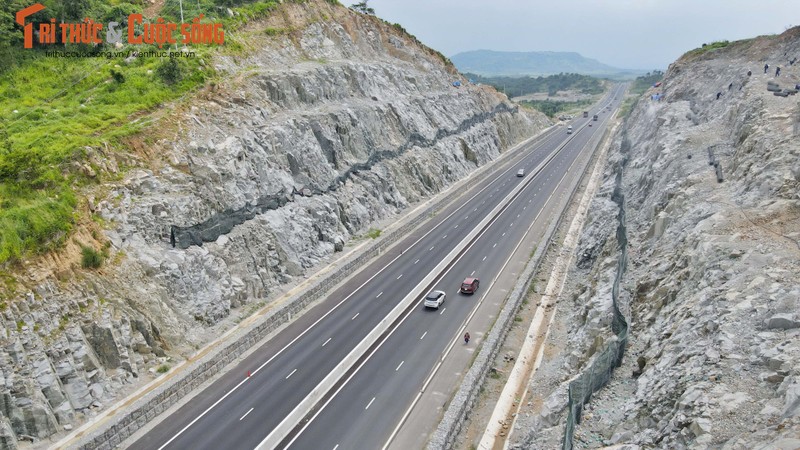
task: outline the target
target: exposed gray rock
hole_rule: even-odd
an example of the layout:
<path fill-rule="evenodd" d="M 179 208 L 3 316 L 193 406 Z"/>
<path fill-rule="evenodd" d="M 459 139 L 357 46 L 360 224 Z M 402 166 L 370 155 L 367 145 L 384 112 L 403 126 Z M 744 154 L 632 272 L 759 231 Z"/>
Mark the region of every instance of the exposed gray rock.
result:
<path fill-rule="evenodd" d="M 551 124 L 542 114 L 523 111 L 488 86 L 451 87 L 457 73 L 430 50 L 386 23 L 364 19 L 340 5 L 318 1 L 314 5 L 282 2 L 293 36 L 261 37 L 250 54 L 220 55 L 202 66 L 213 66 L 220 80 L 188 99 L 188 108 L 164 113 L 181 130 L 152 144 L 143 152 L 158 156 L 144 162 L 139 148 L 128 153 L 86 147 L 80 171 L 101 181 L 107 196 L 87 199 L 88 208 L 106 221 L 109 258 L 100 271 L 80 271 L 78 261 L 58 260 L 58 270 L 31 263 L 19 293 L 0 314 L 0 335 L 4 336 L 0 351 L 0 448 L 15 448 L 22 435 L 38 439 L 78 426 L 80 421 L 151 379 L 151 370 L 168 359 L 185 357 L 221 334 L 287 284 L 302 279 L 355 238 L 390 220 L 497 158 L 511 146 Z M 104 175 L 123 173 L 121 182 Z"/>
<path fill-rule="evenodd" d="M 784 408 L 782 414 L 783 417 L 795 417 L 800 415 L 800 384 L 794 382 L 786 391 Z"/>
<path fill-rule="evenodd" d="M 797 438 L 799 401 L 796 381 L 800 351 L 800 326 L 796 313 L 800 308 L 800 217 L 797 203 L 800 186 L 795 171 L 800 152 L 795 139 L 797 104 L 763 89 L 770 77 L 757 73 L 747 78 L 747 68 L 782 59 L 784 54 L 800 54 L 800 28 L 795 27 L 780 36 L 744 41 L 716 53 L 699 56 L 688 54 L 670 67 L 659 89 L 666 100 L 652 102 L 646 94 L 638 101 L 612 144 L 601 189 L 597 193 L 576 254 L 577 267 L 572 270 L 575 287 L 560 300 L 568 344 L 557 358 L 562 361 L 566 379 L 589 370 L 590 355 L 597 355 L 597 338 L 608 332 L 609 304 L 602 301 L 611 285 L 609 262 L 617 261 L 619 224 L 626 230 L 628 260 L 620 291 L 621 309 L 632 325 L 625 356 L 606 386 L 592 396 L 588 409 L 602 412 L 602 420 L 584 420 L 575 427 L 575 448 L 596 448 L 630 430 L 628 443 L 648 448 L 722 448 L 726 450 L 773 448 Z M 534 420 L 517 419 L 521 434 L 514 441 L 536 448 L 556 448 L 564 423 L 550 428 L 533 413 Z M 616 184 L 624 215 L 617 221 L 610 200 Z M 725 183 L 719 183 L 705 155 L 711 154 L 725 173 Z M 711 95 L 733 82 L 743 86 L 717 101 Z M 791 67 L 786 79 L 800 79 L 800 68 Z M 602 370 L 596 377 L 598 386 L 607 380 Z M 542 399 L 542 386 L 535 386 Z"/>
<path fill-rule="evenodd" d="M 767 329 L 780 329 L 785 330 L 792 329 L 800 327 L 800 321 L 796 320 L 793 314 L 777 314 L 767 319 Z"/>

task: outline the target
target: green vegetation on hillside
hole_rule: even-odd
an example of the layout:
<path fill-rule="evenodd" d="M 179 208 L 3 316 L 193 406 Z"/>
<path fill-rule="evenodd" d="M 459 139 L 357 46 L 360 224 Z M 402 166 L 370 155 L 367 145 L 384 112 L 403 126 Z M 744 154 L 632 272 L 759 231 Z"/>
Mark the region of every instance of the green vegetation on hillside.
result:
<path fill-rule="evenodd" d="M 727 47 L 731 42 L 724 40 L 722 41 L 716 41 L 709 44 L 704 43 L 700 48 L 697 48 L 686 53 L 686 55 L 691 56 L 699 55 L 703 53 L 721 48 Z"/>
<path fill-rule="evenodd" d="M 637 78 L 632 84 L 626 97 L 620 106 L 619 117 L 627 118 L 640 99 L 643 94 L 656 83 L 662 81 L 664 73 L 658 70 L 655 70 Z"/>
<path fill-rule="evenodd" d="M 542 101 L 538 100 L 529 101 L 525 100 L 520 102 L 524 106 L 528 106 L 541 112 L 551 118 L 562 112 L 573 110 L 592 104 L 593 102 L 589 100 L 578 101 L 574 102 L 568 102 L 545 100 Z"/>
<path fill-rule="evenodd" d="M 664 73 L 658 70 L 653 71 L 648 73 L 635 79 L 631 86 L 630 91 L 631 94 L 638 96 L 645 92 L 656 83 L 661 81 L 664 77 Z"/>
<path fill-rule="evenodd" d="M 44 51 L 110 52 L 116 50 L 108 44 L 97 46 L 61 44 L 24 49 L 22 28 L 13 22 L 15 12 L 30 5 L 26 0 L 11 0 L 0 5 L 0 106 L 0 264 L 17 261 L 26 255 L 54 248 L 63 242 L 78 219 L 78 189 L 102 182 L 109 175 L 87 158 L 87 154 L 102 150 L 105 154 L 126 151 L 126 139 L 159 124 L 148 114 L 202 86 L 215 76 L 213 69 L 203 61 L 218 51 L 236 51 L 236 38 L 231 31 L 250 20 L 267 15 L 278 7 L 277 1 L 200 0 L 183 3 L 184 21 L 188 23 L 201 13 L 206 14 L 202 22 L 223 22 L 227 50 L 211 46 L 192 46 L 188 50 L 196 53 L 194 57 L 139 57 L 127 58 L 128 54 L 112 57 L 47 57 Z M 111 21 L 126 22 L 128 14 L 142 11 L 140 2 L 88 0 L 41 0 L 46 9 L 28 18 L 28 22 L 46 22 L 52 17 L 69 22 L 80 22 L 85 16 L 103 24 Z M 179 0 L 166 0 L 160 15 L 170 21 L 181 21 Z M 175 47 L 159 49 L 155 46 L 126 46 L 122 51 L 175 51 Z M 228 7 L 236 13 L 229 18 Z"/>
<path fill-rule="evenodd" d="M 589 76 L 571 73 L 565 74 L 552 75 L 545 77 L 540 76 L 535 78 L 530 76 L 520 77 L 484 77 L 474 74 L 466 73 L 465 75 L 476 82 L 490 85 L 510 96 L 520 96 L 535 93 L 546 93 L 550 96 L 554 96 L 560 91 L 572 90 L 587 94 L 598 94 L 603 92 L 603 86 L 599 79 Z"/>

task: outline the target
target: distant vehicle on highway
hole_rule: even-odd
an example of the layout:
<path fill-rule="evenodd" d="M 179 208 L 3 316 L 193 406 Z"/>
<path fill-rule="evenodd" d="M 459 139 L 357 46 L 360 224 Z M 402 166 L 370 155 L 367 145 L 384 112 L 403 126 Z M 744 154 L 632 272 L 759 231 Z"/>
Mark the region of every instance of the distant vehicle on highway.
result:
<path fill-rule="evenodd" d="M 434 290 L 429 293 L 426 297 L 424 303 L 424 307 L 429 308 L 438 309 L 444 302 L 446 297 L 446 293 L 442 291 L 438 290 Z"/>
<path fill-rule="evenodd" d="M 478 288 L 480 283 L 478 278 L 469 277 L 465 278 L 460 287 L 460 292 L 464 294 L 473 294 Z"/>
<path fill-rule="evenodd" d="M 593 121 L 597 121 L 598 119 L 598 115 L 594 115 L 593 117 Z"/>
<path fill-rule="evenodd" d="M 572 134 L 573 130 L 573 128 L 571 125 L 567 127 L 567 134 Z"/>
<path fill-rule="evenodd" d="M 523 169 L 519 169 L 519 171 L 517 173 L 517 177 L 523 177 L 525 174 L 525 170 Z"/>
<path fill-rule="evenodd" d="M 588 118 L 588 111 L 584 111 L 583 113 L 583 117 L 586 118 Z"/>

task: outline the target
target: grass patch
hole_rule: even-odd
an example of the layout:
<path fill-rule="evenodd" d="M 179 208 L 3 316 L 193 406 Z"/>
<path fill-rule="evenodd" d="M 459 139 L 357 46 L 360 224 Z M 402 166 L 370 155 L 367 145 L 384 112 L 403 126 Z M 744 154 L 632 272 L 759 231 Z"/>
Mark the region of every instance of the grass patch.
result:
<path fill-rule="evenodd" d="M 163 374 L 168 372 L 171 368 L 170 366 L 166 364 L 162 364 L 156 368 L 156 372 L 160 374 Z"/>
<path fill-rule="evenodd" d="M 0 137 L 0 263 L 18 260 L 29 254 L 47 251 L 62 244 L 75 223 L 76 193 L 80 188 L 103 181 L 104 174 L 92 168 L 87 156 L 87 148 L 125 148 L 124 139 L 144 129 L 143 121 L 132 119 L 134 115 L 156 109 L 205 83 L 213 72 L 199 66 L 200 56 L 205 50 L 197 48 L 198 57 L 175 59 L 141 57 L 127 63 L 121 57 L 116 59 L 90 58 L 38 58 L 7 70 L 0 77 L 0 127 L 6 131 Z M 167 81 L 158 75 L 160 67 L 168 67 Z"/>
<path fill-rule="evenodd" d="M 730 43 L 727 39 L 722 41 L 716 41 L 709 44 L 703 43 L 701 47 L 692 50 L 687 52 L 685 56 L 695 56 L 714 50 L 727 47 Z"/>
<path fill-rule="evenodd" d="M 218 53 L 241 52 L 244 47 L 236 38 L 236 31 L 252 21 L 267 17 L 280 7 L 279 2 L 272 0 L 198 0 L 181 4 L 180 0 L 166 0 L 160 14 L 166 21 L 180 22 L 181 5 L 186 23 L 203 14 L 202 22 L 222 22 L 227 44 L 223 46 L 194 46 L 189 49 L 196 57 L 182 58 L 139 57 L 126 60 L 127 54 L 115 57 L 47 58 L 45 50 L 95 52 L 115 50 L 108 46 L 92 47 L 73 45 L 28 49 L 21 49 L 21 33 L 10 31 L 8 42 L 0 42 L 0 52 L 4 62 L 0 70 L 0 265 L 17 262 L 29 255 L 46 252 L 63 244 L 77 221 L 78 194 L 83 188 L 122 177 L 104 173 L 90 161 L 88 154 L 106 148 L 105 158 L 114 157 L 107 152 L 126 152 L 126 139 L 153 128 L 146 116 L 214 79 L 214 70 L 203 62 Z M 89 0 L 81 3 L 80 19 L 66 17 L 68 22 L 78 22 L 84 17 L 91 17 L 104 23 L 141 11 L 141 5 L 118 0 L 110 4 Z M 44 20 L 61 12 L 49 5 L 37 20 Z M 125 49 L 133 51 L 172 50 L 142 45 Z M 266 29 L 265 34 L 281 34 L 290 30 Z"/>
<path fill-rule="evenodd" d="M 289 30 L 282 28 L 266 27 L 263 33 L 269 36 L 276 36 L 285 34 L 289 32 Z"/>
<path fill-rule="evenodd" d="M 379 229 L 377 229 L 371 228 L 367 233 L 367 237 L 374 239 L 378 238 L 381 234 L 383 232 Z"/>
<path fill-rule="evenodd" d="M 637 101 L 635 97 L 626 97 L 623 101 L 620 107 L 619 114 L 622 119 L 627 118 L 630 114 L 633 108 Z"/>

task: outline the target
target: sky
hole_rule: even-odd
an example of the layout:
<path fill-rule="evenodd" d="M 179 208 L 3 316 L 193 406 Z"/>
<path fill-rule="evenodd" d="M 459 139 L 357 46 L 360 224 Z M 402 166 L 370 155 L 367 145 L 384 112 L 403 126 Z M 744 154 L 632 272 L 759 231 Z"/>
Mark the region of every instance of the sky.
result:
<path fill-rule="evenodd" d="M 790 27 L 800 25 L 800 0 L 492 0 L 368 0 L 368 6 L 374 8 L 376 15 L 390 22 L 400 24 L 424 43 L 448 56 L 465 51 L 483 49 L 502 51 L 575 51 L 584 56 L 618 68 L 651 70 L 664 69 L 684 53 L 705 43 L 722 40 L 732 41 L 767 34 L 780 34 Z"/>

